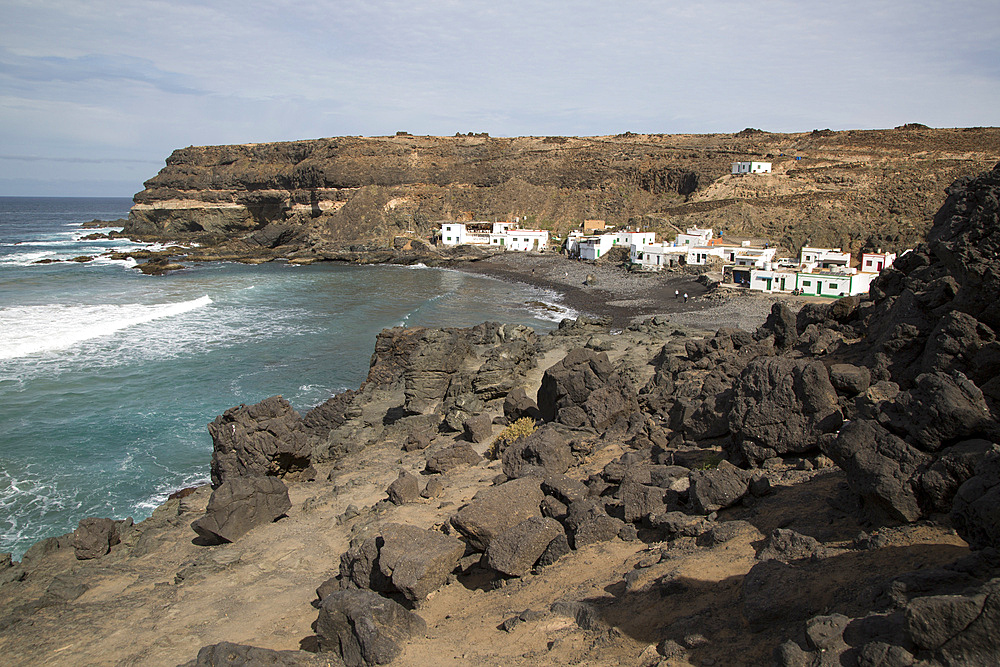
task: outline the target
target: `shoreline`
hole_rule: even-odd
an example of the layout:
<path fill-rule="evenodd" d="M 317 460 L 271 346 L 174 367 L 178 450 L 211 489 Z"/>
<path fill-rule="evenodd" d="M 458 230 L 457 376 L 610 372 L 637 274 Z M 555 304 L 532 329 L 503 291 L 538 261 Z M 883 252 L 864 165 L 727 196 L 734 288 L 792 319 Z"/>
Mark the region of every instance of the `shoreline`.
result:
<path fill-rule="evenodd" d="M 561 295 L 561 304 L 576 311 L 582 316 L 611 318 L 614 327 L 623 328 L 650 316 L 663 316 L 680 326 L 713 331 L 721 327 L 739 327 L 752 333 L 765 320 L 773 304 L 780 301 L 787 303 L 795 310 L 810 299 L 771 294 L 711 289 L 699 283 L 694 275 L 676 271 L 648 272 L 632 272 L 614 264 L 576 260 L 552 253 L 506 252 L 478 260 L 456 263 L 449 267 L 454 270 L 553 291 Z M 592 284 L 585 284 L 588 275 L 594 278 Z M 679 294 L 688 294 L 687 303 Z"/>

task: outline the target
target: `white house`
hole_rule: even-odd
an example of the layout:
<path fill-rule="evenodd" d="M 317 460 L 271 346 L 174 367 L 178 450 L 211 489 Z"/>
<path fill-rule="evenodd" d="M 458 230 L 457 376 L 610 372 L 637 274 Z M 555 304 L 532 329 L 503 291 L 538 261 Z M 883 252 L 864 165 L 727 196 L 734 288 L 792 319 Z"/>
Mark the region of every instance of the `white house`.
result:
<path fill-rule="evenodd" d="M 876 253 L 863 253 L 860 268 L 861 272 L 872 272 L 877 273 L 884 269 L 892 265 L 897 256 L 896 253 L 882 252 Z"/>
<path fill-rule="evenodd" d="M 548 231 L 544 230 L 536 230 L 518 229 L 508 229 L 504 234 L 491 235 L 491 245 L 498 245 L 508 250 L 525 251 L 541 251 L 547 249 L 548 245 Z"/>
<path fill-rule="evenodd" d="M 641 266 L 644 270 L 658 271 L 665 267 L 678 266 L 686 256 L 687 252 L 686 248 L 680 248 L 658 243 L 638 245 L 631 245 L 630 259 L 631 263 Z"/>
<path fill-rule="evenodd" d="M 605 254 L 609 250 L 616 245 L 616 235 L 608 234 L 597 235 L 584 237 L 578 240 L 577 245 L 578 252 L 581 259 L 593 261 Z"/>
<path fill-rule="evenodd" d="M 514 222 L 471 222 L 469 223 L 443 223 L 441 231 L 441 244 L 446 245 L 459 245 L 464 244 L 487 245 L 499 248 L 522 251 L 535 250 L 545 250 L 548 246 L 548 231 L 519 229 Z"/>
<path fill-rule="evenodd" d="M 741 162 L 733 162 L 731 166 L 731 171 L 732 175 L 752 174 L 763 173 L 772 173 L 772 163 L 768 162 L 746 161 Z"/>
<path fill-rule="evenodd" d="M 764 268 L 772 262 L 776 252 L 776 248 L 760 248 L 742 247 L 734 253 L 732 261 L 737 267 L 743 267 Z"/>
<path fill-rule="evenodd" d="M 629 246 L 650 244 L 655 243 L 655 232 L 640 232 L 622 231 L 614 234 L 615 238 L 614 245 L 629 245 Z"/>
<path fill-rule="evenodd" d="M 684 234 L 677 234 L 674 244 L 678 246 L 707 246 L 713 237 L 713 229 L 688 228 Z"/>
<path fill-rule="evenodd" d="M 797 287 L 805 295 L 831 297 L 837 298 L 845 296 L 867 293 L 871 284 L 879 274 L 860 272 L 851 269 L 842 271 L 804 271 L 797 274 Z"/>
<path fill-rule="evenodd" d="M 752 269 L 750 272 L 750 281 L 749 285 L 750 289 L 771 293 L 778 292 L 790 292 L 796 289 L 796 274 L 793 270 L 773 269 Z"/>
<path fill-rule="evenodd" d="M 814 265 L 824 269 L 841 268 L 847 268 L 850 264 L 850 254 L 842 252 L 839 248 L 835 249 L 804 246 L 801 251 L 800 256 L 801 264 L 805 266 Z"/>

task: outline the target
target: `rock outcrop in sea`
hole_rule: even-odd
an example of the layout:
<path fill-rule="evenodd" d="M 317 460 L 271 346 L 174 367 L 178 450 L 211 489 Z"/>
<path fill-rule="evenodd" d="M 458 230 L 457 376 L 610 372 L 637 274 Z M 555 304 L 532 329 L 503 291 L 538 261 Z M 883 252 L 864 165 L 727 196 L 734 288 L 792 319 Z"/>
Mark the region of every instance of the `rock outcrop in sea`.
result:
<path fill-rule="evenodd" d="M 901 258 L 874 283 L 870 296 L 804 305 L 797 313 L 779 301 L 757 331 L 690 332 L 659 316 L 614 332 L 607 321 L 580 319 L 545 337 L 525 328 L 488 322 L 468 329 L 395 328 L 379 334 L 366 382 L 301 415 L 279 397 L 232 409 L 213 421 L 212 487 L 171 501 L 140 524 L 86 519 L 75 537 L 51 538 L 0 570 L 0 637 L 32 658 L 42 658 L 56 617 L 90 656 L 117 644 L 101 621 L 86 640 L 77 629 L 100 611 L 123 620 L 119 594 L 148 609 L 191 610 L 200 621 L 231 633 L 189 648 L 183 659 L 197 665 L 248 664 L 418 664 L 453 650 L 459 664 L 562 663 L 856 665 L 985 665 L 999 662 L 1000 507 L 1000 306 L 1000 163 L 992 171 L 953 183 L 925 242 Z M 244 594 L 277 615 L 313 619 L 310 635 L 253 634 L 199 608 L 186 593 L 192 587 L 220 593 L 235 576 Z M 127 661 L 156 663 L 150 654 L 132 653 Z M 311 576 L 313 607 L 300 593 Z"/>

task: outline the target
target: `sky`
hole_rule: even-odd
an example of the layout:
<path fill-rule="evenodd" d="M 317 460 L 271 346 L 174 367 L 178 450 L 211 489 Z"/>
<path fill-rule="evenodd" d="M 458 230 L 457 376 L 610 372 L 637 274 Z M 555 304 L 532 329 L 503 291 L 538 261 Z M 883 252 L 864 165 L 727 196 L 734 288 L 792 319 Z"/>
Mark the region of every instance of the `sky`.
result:
<path fill-rule="evenodd" d="M 291 140 L 348 135 L 379 136 L 404 131 L 425 136 L 485 131 L 494 136 L 736 132 L 748 126 L 777 132 L 887 128 L 914 121 L 934 127 L 1000 126 L 1000 1 L 886 0 L 810 2 L 806 0 L 576 0 L 266 0 L 0 0 L 0 196 L 131 196 L 162 167 L 171 150 L 185 146 Z"/>

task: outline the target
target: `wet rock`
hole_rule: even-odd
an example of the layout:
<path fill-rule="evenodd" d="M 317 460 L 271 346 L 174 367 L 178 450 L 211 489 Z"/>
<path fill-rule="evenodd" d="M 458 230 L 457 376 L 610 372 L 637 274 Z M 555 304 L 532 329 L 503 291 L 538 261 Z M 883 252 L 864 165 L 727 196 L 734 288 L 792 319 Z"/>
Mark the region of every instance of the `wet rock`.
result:
<path fill-rule="evenodd" d="M 272 522 L 284 515 L 291 507 L 287 488 L 282 481 L 274 477 L 236 477 L 226 481 L 213 491 L 204 516 L 192 523 L 192 528 L 203 538 L 212 542 L 232 542 L 256 526 Z"/>
<path fill-rule="evenodd" d="M 393 601 L 367 590 L 347 590 L 331 593 L 322 602 L 316 627 L 320 652 L 331 652 L 337 654 L 348 667 L 361 667 L 389 663 L 399 655 L 407 641 L 426 632 L 426 623 L 419 616 Z"/>
<path fill-rule="evenodd" d="M 303 470 L 309 466 L 312 443 L 301 418 L 286 400 L 279 396 L 274 396 L 251 406 L 243 405 L 229 409 L 207 426 L 213 441 L 213 452 L 211 474 L 213 487 L 218 487 L 229 478 L 236 476 L 248 477 L 269 475 L 280 476 L 290 471 Z"/>

